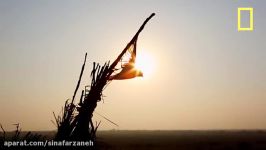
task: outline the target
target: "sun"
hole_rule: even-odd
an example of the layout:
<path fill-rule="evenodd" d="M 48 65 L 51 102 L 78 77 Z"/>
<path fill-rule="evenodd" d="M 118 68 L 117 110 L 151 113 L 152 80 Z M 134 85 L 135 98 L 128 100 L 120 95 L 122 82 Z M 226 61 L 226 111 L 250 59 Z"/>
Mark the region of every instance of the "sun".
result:
<path fill-rule="evenodd" d="M 152 55 L 146 52 L 146 51 L 141 50 L 139 51 L 138 52 L 136 57 L 136 61 L 135 65 L 136 69 L 141 70 L 143 74 L 144 79 L 146 77 L 147 77 L 151 76 L 154 71 L 155 66 L 154 61 Z"/>

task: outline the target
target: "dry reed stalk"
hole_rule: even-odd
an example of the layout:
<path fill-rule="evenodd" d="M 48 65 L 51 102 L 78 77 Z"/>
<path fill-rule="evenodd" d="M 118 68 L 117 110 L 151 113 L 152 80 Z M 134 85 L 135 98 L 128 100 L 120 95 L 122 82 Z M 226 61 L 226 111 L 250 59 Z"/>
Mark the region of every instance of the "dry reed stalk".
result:
<path fill-rule="evenodd" d="M 85 65 L 87 53 L 85 56 L 85 60 L 81 70 L 81 72 L 78 83 L 77 85 L 71 103 L 67 100 L 63 109 L 61 116 L 57 116 L 53 113 L 56 120 L 57 128 L 58 126 L 58 131 L 55 138 L 57 140 L 69 139 L 80 140 L 95 140 L 96 132 L 100 124 L 96 122 L 96 126 L 95 128 L 92 119 L 94 110 L 97 106 L 97 102 L 101 101 L 103 96 L 102 92 L 107 85 L 107 83 L 111 83 L 110 77 L 116 69 L 115 68 L 123 56 L 127 51 L 132 44 L 136 44 L 138 37 L 139 33 L 143 30 L 146 23 L 156 14 L 152 13 L 144 22 L 137 32 L 121 53 L 114 62 L 110 66 L 110 61 L 101 66 L 97 63 L 93 62 L 93 68 L 91 72 L 91 79 L 90 90 L 87 89 L 87 85 L 82 92 L 78 106 L 74 105 L 74 100 L 80 84 L 83 72 Z M 77 111 L 77 116 L 76 114 Z"/>

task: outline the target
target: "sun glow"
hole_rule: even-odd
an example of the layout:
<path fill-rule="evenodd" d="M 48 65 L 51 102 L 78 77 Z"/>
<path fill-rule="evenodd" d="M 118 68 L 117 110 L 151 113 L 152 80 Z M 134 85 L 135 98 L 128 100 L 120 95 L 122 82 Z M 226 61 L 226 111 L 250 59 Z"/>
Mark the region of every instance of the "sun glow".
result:
<path fill-rule="evenodd" d="M 142 71 L 144 79 L 146 77 L 147 77 L 151 76 L 154 71 L 155 66 L 154 61 L 152 55 L 151 55 L 145 51 L 141 50 L 139 50 L 137 54 L 135 67 L 140 70 Z"/>

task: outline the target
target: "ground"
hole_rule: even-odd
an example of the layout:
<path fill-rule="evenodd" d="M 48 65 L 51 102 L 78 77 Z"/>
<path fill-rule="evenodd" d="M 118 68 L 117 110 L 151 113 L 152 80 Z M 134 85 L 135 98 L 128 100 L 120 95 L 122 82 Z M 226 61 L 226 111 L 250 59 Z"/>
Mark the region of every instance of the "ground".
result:
<path fill-rule="evenodd" d="M 166 131 L 162 130 L 162 131 L 156 130 L 158 131 L 138 130 L 133 131 L 121 130 L 112 130 L 108 131 L 97 131 L 97 138 L 96 149 L 127 149 L 131 150 L 135 149 L 142 150 L 146 149 L 165 150 L 171 149 L 184 150 L 266 150 L 266 130 L 209 130 L 205 131 L 201 130 L 196 131 L 196 130 L 190 131 L 192 130 Z M 55 133 L 55 131 L 41 131 L 39 132 L 33 132 L 45 136 L 45 139 L 52 140 Z M 11 137 L 13 132 L 8 132 L 6 137 Z M 22 132 L 21 136 L 25 135 L 26 132 Z M 2 132 L 0 135 L 2 136 Z"/>
<path fill-rule="evenodd" d="M 266 150 L 266 131 L 246 131 L 242 130 L 234 131 L 224 131 L 219 131 L 102 131 L 98 132 L 98 140 L 100 143 L 100 148 L 103 149 L 165 149 L 191 150 L 254 150 Z"/>

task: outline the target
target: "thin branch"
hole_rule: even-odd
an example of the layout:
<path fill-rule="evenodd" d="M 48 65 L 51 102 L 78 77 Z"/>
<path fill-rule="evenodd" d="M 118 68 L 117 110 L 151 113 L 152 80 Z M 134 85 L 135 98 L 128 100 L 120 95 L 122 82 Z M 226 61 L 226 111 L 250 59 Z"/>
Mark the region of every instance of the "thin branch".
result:
<path fill-rule="evenodd" d="M 118 127 L 120 126 L 109 119 L 102 115 L 96 112 L 95 113 L 103 118 L 116 126 Z"/>
<path fill-rule="evenodd" d="M 84 70 L 86 62 L 87 54 L 86 52 L 84 62 L 82 67 L 78 82 L 73 96 L 71 104 L 72 103 L 73 103 L 74 100 L 78 89 L 80 85 L 81 80 Z"/>
<path fill-rule="evenodd" d="M 5 139 L 6 135 L 6 133 L 1 123 L 0 126 L 3 132 L 3 139 Z"/>

